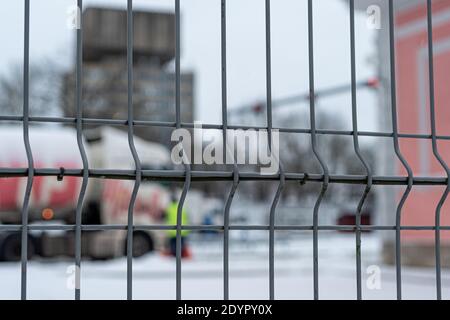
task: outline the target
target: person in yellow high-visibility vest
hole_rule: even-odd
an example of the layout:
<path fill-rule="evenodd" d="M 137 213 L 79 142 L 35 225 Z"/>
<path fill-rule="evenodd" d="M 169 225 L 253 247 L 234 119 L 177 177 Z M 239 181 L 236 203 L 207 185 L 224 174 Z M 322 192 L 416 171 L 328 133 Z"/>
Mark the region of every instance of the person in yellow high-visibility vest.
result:
<path fill-rule="evenodd" d="M 171 201 L 165 211 L 165 217 L 166 225 L 171 226 L 176 226 L 177 224 L 178 205 L 179 205 L 177 198 L 173 195 Z M 177 233 L 176 229 L 167 230 L 168 241 L 170 253 L 172 256 L 176 256 L 176 237 Z M 189 233 L 189 230 L 181 230 L 181 251 L 182 257 L 186 257 L 190 255 L 189 254 L 187 248 L 186 238 Z M 182 225 L 188 225 L 188 216 L 187 211 L 183 207 L 181 216 L 182 220 Z"/>

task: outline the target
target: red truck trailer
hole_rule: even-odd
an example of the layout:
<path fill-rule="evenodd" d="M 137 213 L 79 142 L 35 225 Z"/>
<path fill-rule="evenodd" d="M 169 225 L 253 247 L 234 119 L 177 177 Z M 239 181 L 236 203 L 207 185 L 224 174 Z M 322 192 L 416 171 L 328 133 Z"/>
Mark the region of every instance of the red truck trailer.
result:
<path fill-rule="evenodd" d="M 60 182 L 54 177 L 35 176 L 30 200 L 29 219 L 30 224 L 74 224 L 77 201 L 83 178 L 65 176 Z M 134 181 L 103 179 L 89 179 L 83 210 L 83 224 L 127 224 L 128 205 Z M 83 167 L 76 139 L 76 131 L 71 128 L 59 126 L 31 126 L 30 131 L 30 139 L 35 168 L 54 168 L 79 169 Z M 126 132 L 107 127 L 97 129 L 95 136 L 90 136 L 85 143 L 90 169 L 134 169 L 134 162 L 128 147 L 128 137 Z M 135 225 L 161 223 L 162 214 L 169 201 L 169 191 L 166 186 L 153 182 L 142 182 L 134 209 L 134 221 Z M 126 246 L 126 230 L 109 230 L 82 232 L 82 252 L 84 256 L 101 259 L 124 255 Z M 29 233 L 29 255 L 53 256 L 58 255 L 72 255 L 74 251 L 74 231 L 34 231 Z M 23 199 L 27 178 L 23 177 L 0 178 L 0 224 L 20 224 Z M 26 168 L 28 164 L 23 142 L 21 126 L 8 125 L 0 127 L 0 168 Z M 143 166 L 147 168 L 161 168 L 171 164 L 169 151 L 164 146 L 135 137 L 135 144 Z M 163 245 L 164 233 L 139 231 L 134 234 L 134 255 L 139 256 Z M 0 260 L 19 260 L 21 247 L 19 232 L 0 232 Z"/>

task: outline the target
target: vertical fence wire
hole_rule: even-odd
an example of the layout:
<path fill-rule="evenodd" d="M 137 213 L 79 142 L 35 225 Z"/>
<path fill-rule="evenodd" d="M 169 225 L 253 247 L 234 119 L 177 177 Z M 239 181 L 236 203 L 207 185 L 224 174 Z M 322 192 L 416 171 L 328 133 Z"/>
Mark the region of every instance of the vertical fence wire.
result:
<path fill-rule="evenodd" d="M 279 183 L 274 197 L 271 205 L 269 219 L 269 296 L 270 300 L 275 300 L 275 212 L 280 198 L 285 185 L 285 177 L 282 166 L 280 164 L 279 171 Z M 271 150 L 268 151 L 271 152 Z"/>
<path fill-rule="evenodd" d="M 239 184 L 239 172 L 238 168 L 236 164 L 234 164 L 233 173 L 233 183 L 226 200 L 224 210 L 224 232 L 223 255 L 223 280 L 224 300 L 229 300 L 229 242 L 230 220 L 230 208 L 235 194 Z"/>
<path fill-rule="evenodd" d="M 221 103 L 222 111 L 222 132 L 223 154 L 223 160 L 226 164 L 227 150 L 227 132 L 228 126 L 227 103 L 227 72 L 226 41 L 226 0 L 221 0 L 221 91 L 222 105 Z M 223 255 L 223 294 L 224 300 L 229 300 L 229 211 L 231 206 L 231 202 L 236 190 L 233 184 L 225 203 L 224 210 L 224 214 Z"/>
<path fill-rule="evenodd" d="M 228 115 L 227 88 L 227 32 L 226 21 L 227 17 L 226 4 L 226 0 L 221 0 L 221 94 L 222 102 L 221 100 L 222 122 L 222 131 L 223 153 L 223 161 L 226 165 L 227 151 Z"/>
<path fill-rule="evenodd" d="M 135 165 L 135 171 L 136 177 L 128 208 L 127 225 L 127 299 L 132 300 L 132 276 L 133 246 L 133 241 L 134 221 L 133 217 L 134 207 L 141 182 L 142 174 L 141 163 L 134 142 L 134 124 L 133 87 L 133 38 L 134 34 L 133 29 L 133 0 L 128 0 L 127 3 L 127 78 L 127 91 L 128 121 L 128 143 Z"/>
<path fill-rule="evenodd" d="M 356 59 L 355 24 L 355 11 L 354 0 L 350 0 L 350 40 L 351 62 L 351 87 L 352 109 L 352 118 L 353 144 L 355 153 L 366 171 L 367 179 L 367 183 L 363 193 L 358 204 L 356 212 L 356 272 L 357 294 L 357 299 L 362 300 L 362 282 L 361 259 L 361 219 L 362 209 L 372 186 L 372 172 L 367 162 L 361 152 L 359 144 L 358 125 L 356 86 Z"/>
<path fill-rule="evenodd" d="M 435 157 L 445 171 L 447 176 L 447 185 L 444 192 L 439 201 L 435 211 L 435 238 L 436 280 L 436 292 L 438 301 L 442 299 L 441 268 L 441 256 L 440 233 L 441 210 L 448 196 L 450 189 L 450 169 L 442 157 L 439 151 L 436 137 L 437 135 L 436 123 L 435 102 L 435 92 L 434 69 L 434 60 L 433 37 L 432 3 L 431 0 L 427 0 L 427 22 L 428 44 L 428 55 L 429 77 L 429 88 L 430 110 L 431 131 L 432 139 L 432 149 Z"/>
<path fill-rule="evenodd" d="M 395 14 L 393 4 L 393 0 L 389 0 L 389 39 L 390 61 L 390 85 L 392 125 L 394 150 L 397 157 L 408 174 L 407 186 L 400 200 L 396 210 L 395 249 L 396 273 L 396 279 L 397 299 L 402 300 L 402 285 L 401 262 L 401 219 L 402 209 L 411 191 L 413 183 L 413 173 L 411 168 L 401 152 L 399 144 L 398 124 L 397 113 L 396 79 L 395 60 L 396 60 L 394 18 Z"/>
<path fill-rule="evenodd" d="M 318 256 L 318 216 L 320 205 L 328 187 L 329 181 L 329 171 L 321 155 L 318 150 L 317 143 L 316 127 L 315 108 L 315 96 L 314 63 L 314 41 L 313 18 L 313 0 L 308 0 L 308 49 L 309 53 L 308 57 L 309 63 L 309 85 L 310 117 L 311 139 L 311 143 L 313 152 L 322 169 L 323 175 L 323 180 L 322 187 L 313 209 L 313 280 L 314 298 L 315 300 L 319 299 Z"/>
<path fill-rule="evenodd" d="M 181 281 L 182 279 L 181 274 L 182 260 L 181 262 L 182 254 L 182 245 L 181 240 L 183 207 L 191 182 L 191 171 L 190 164 L 186 163 L 184 164 L 185 172 L 185 180 L 183 189 L 180 198 L 177 209 L 176 241 L 176 299 L 180 301 L 182 297 L 181 294 Z M 176 110 L 176 127 L 177 129 L 181 128 L 181 93 L 180 88 L 181 84 L 180 63 L 181 65 L 180 56 L 180 49 L 181 51 L 180 38 L 180 0 L 175 0 L 175 22 L 176 36 L 175 63 L 176 85 L 176 100 L 175 104 Z"/>
<path fill-rule="evenodd" d="M 265 5 L 266 56 L 266 104 L 268 144 L 268 151 L 272 157 L 277 155 L 273 155 L 273 138 L 272 95 L 271 50 L 271 25 L 270 4 L 270 0 L 266 0 Z M 269 215 L 269 297 L 272 301 L 275 296 L 275 219 L 275 211 L 283 190 L 285 182 L 285 176 L 281 164 L 279 164 L 279 176 L 280 180 L 275 195 L 271 204 Z"/>
<path fill-rule="evenodd" d="M 82 183 L 77 202 L 75 222 L 75 294 L 75 300 L 80 300 L 81 296 L 81 253 L 82 247 L 81 242 L 82 232 L 81 228 L 82 220 L 83 204 L 88 183 L 89 173 L 89 166 L 87 157 L 83 142 L 83 114 L 82 91 L 82 69 L 82 56 L 83 58 L 82 49 L 82 30 L 83 20 L 82 16 L 83 2 L 82 0 L 77 0 L 77 22 L 76 41 L 76 80 L 75 87 L 76 95 L 75 99 L 76 113 L 76 120 L 77 142 L 83 166 L 83 174 Z"/>
<path fill-rule="evenodd" d="M 29 118 L 30 114 L 29 109 L 29 80 L 30 82 L 29 68 L 30 24 L 30 0 L 25 0 L 24 5 L 24 48 L 23 83 L 23 138 L 28 164 L 28 174 L 27 183 L 24 196 L 21 218 L 22 222 L 21 235 L 21 300 L 27 300 L 27 271 L 28 249 L 28 226 L 29 206 L 30 200 L 34 177 L 34 162 L 29 137 Z"/>

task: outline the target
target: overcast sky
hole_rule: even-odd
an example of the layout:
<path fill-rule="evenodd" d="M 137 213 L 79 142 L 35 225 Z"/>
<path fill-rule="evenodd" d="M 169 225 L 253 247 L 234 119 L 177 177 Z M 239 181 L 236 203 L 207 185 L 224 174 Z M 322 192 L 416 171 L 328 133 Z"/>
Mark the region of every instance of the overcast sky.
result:
<path fill-rule="evenodd" d="M 195 75 L 196 120 L 212 123 L 221 123 L 220 42 L 220 0 L 182 0 L 182 70 L 194 71 Z M 265 55 L 264 0 L 227 0 L 227 20 L 228 96 L 229 108 L 257 101 L 265 98 Z M 307 0 L 277 0 L 272 2 L 272 50 L 273 98 L 283 97 L 308 91 L 307 19 Z M 314 0 L 316 89 L 350 83 L 349 14 L 347 4 L 340 0 Z M 31 63 L 37 63 L 44 58 L 50 58 L 66 66 L 72 66 L 74 51 L 74 31 L 67 28 L 67 8 L 74 4 L 75 0 L 40 0 L 31 2 Z M 23 1 L 5 1 L 0 10 L 0 38 L 3 44 L 0 53 L 0 72 L 5 72 L 9 65 L 22 62 L 23 44 Z M 375 53 L 375 31 L 366 28 L 366 17 L 364 13 L 357 13 L 357 79 L 364 79 L 376 75 L 373 60 Z M 358 94 L 360 130 L 376 129 L 375 95 L 362 89 Z M 351 114 L 350 95 L 348 94 L 319 101 L 318 108 L 342 115 L 345 119 L 347 128 L 351 128 Z M 135 9 L 154 9 L 166 11 L 174 11 L 174 0 L 134 0 Z M 85 6 L 102 5 L 126 8 L 126 0 L 84 0 Z M 282 117 L 291 116 L 299 108 L 308 108 L 304 103 L 286 109 L 280 114 L 274 114 L 274 126 L 281 125 Z"/>

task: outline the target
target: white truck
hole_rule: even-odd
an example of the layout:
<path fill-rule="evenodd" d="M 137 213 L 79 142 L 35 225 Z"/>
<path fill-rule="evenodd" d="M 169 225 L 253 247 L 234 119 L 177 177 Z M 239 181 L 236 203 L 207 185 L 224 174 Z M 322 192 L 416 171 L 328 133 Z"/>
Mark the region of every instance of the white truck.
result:
<path fill-rule="evenodd" d="M 74 225 L 77 200 L 83 178 L 66 176 L 60 181 L 54 176 L 35 176 L 30 199 L 29 216 L 29 224 L 61 224 Z M 82 225 L 127 224 L 128 205 L 135 180 L 93 179 L 89 178 L 83 210 Z M 56 126 L 30 126 L 30 140 L 35 168 L 52 168 L 79 169 L 83 167 L 76 139 L 76 132 L 73 128 Z M 86 135 L 85 144 L 90 169 L 117 169 L 134 170 L 134 162 L 129 149 L 127 133 L 110 127 L 103 127 L 96 130 L 95 134 Z M 134 225 L 162 224 L 163 213 L 170 199 L 169 188 L 159 183 L 142 181 L 134 207 Z M 82 255 L 100 260 L 125 254 L 126 242 L 126 230 L 109 230 L 107 231 L 82 231 Z M 29 231 L 29 256 L 38 255 L 48 257 L 60 255 L 74 255 L 74 230 L 69 231 Z M 27 178 L 23 177 L 0 178 L 0 224 L 21 224 L 21 212 Z M 0 127 L 0 168 L 27 168 L 27 159 L 23 141 L 22 126 L 8 125 Z M 170 167 L 171 163 L 169 150 L 160 144 L 153 143 L 134 137 L 136 146 L 143 168 L 152 169 L 160 169 Z M 163 246 L 164 231 L 137 231 L 134 233 L 133 256 L 139 256 Z M 0 260 L 11 261 L 20 259 L 21 244 L 19 232 L 0 232 Z"/>

